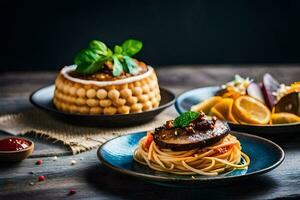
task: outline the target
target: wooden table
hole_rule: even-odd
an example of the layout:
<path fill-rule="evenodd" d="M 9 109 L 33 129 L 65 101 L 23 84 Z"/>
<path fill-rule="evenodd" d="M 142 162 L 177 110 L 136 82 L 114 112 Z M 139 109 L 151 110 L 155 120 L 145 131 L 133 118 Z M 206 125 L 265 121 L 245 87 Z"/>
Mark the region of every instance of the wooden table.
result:
<path fill-rule="evenodd" d="M 0 199 L 49 199 L 66 198 L 75 199 L 80 198 L 95 199 L 181 199 L 266 199 L 291 198 L 300 199 L 300 133 L 295 133 L 295 137 L 284 137 L 275 141 L 285 149 L 286 157 L 282 165 L 265 175 L 225 185 L 213 186 L 204 186 L 200 188 L 188 188 L 184 189 L 163 187 L 155 185 L 113 172 L 103 167 L 97 159 L 95 150 L 72 156 L 67 148 L 59 144 L 51 144 L 35 137 L 36 149 L 32 157 L 19 163 L 8 164 L 0 163 Z M 192 88 L 211 85 L 218 85 L 232 78 L 235 73 L 245 76 L 255 77 L 259 81 L 265 72 L 269 72 L 281 81 L 288 83 L 300 80 L 300 66 L 259 66 L 178 66 L 161 68 L 157 69 L 161 85 L 172 90 L 177 94 Z M 15 112 L 32 108 L 28 100 L 28 95 L 39 87 L 53 83 L 56 73 L 52 72 L 19 72 L 1 73 L 0 78 L 0 113 Z M 35 183 L 38 175 L 46 176 L 46 181 Z M 78 192 L 71 196 L 67 194 L 72 187 Z M 42 165 L 38 166 L 34 164 L 39 158 L 44 161 Z M 59 155 L 57 160 L 53 161 L 53 155 Z M 70 164 L 72 160 L 78 161 L 74 166 Z"/>

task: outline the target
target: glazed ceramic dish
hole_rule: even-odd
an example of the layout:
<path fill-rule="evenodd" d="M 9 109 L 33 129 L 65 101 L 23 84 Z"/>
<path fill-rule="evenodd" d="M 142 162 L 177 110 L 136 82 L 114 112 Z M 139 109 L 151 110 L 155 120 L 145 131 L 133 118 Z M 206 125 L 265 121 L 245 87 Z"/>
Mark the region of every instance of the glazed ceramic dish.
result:
<path fill-rule="evenodd" d="M 299 131 L 300 129 L 300 123 L 279 124 L 269 125 L 260 125 L 240 124 L 236 124 L 229 122 L 228 123 L 229 125 L 232 130 L 237 131 L 241 131 L 258 135 L 267 136 L 272 136 L 276 135 L 276 136 L 289 134 L 293 134 Z M 183 93 L 183 94 L 179 95 L 175 103 L 176 110 L 180 113 L 180 114 L 184 112 L 189 111 L 192 106 L 201 102 L 213 96 L 220 90 L 220 86 L 213 86 L 211 87 L 206 87 L 194 89 Z"/>
<path fill-rule="evenodd" d="M 55 88 L 54 84 L 37 90 L 30 96 L 30 102 L 35 106 L 49 114 L 59 120 L 71 123 L 78 125 L 95 126 L 116 127 L 127 126 L 144 123 L 154 118 L 158 114 L 166 108 L 174 104 L 175 99 L 175 95 L 167 89 L 160 88 L 160 93 L 161 99 L 160 103 L 157 107 L 147 111 L 137 113 L 121 114 L 108 115 L 98 114 L 92 114 L 94 115 L 87 114 L 71 113 L 62 111 L 56 108 L 53 103 L 53 99 Z"/>
<path fill-rule="evenodd" d="M 139 140 L 146 135 L 146 132 L 139 132 L 133 134 L 125 135 L 115 138 L 106 142 L 98 149 L 97 154 L 99 159 L 103 165 L 112 170 L 128 175 L 139 178 L 152 183 L 168 186 L 181 187 L 200 186 L 204 184 L 212 184 L 228 182 L 262 174 L 267 172 L 277 167 L 284 159 L 284 151 L 276 144 L 269 140 L 260 137 L 238 132 L 232 132 L 232 134 L 238 138 L 241 143 L 244 152 L 250 157 L 251 161 L 248 169 L 234 170 L 227 173 L 215 176 L 210 176 L 196 175 L 192 176 L 171 174 L 170 173 L 155 171 L 146 166 L 140 164 L 133 160 L 133 151 L 137 148 Z M 240 161 L 244 163 L 244 160 Z"/>

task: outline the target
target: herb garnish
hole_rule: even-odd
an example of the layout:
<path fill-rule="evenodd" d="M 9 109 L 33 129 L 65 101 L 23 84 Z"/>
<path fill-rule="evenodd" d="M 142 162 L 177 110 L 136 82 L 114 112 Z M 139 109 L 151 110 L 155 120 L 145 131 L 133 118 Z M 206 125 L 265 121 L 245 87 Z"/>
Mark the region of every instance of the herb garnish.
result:
<path fill-rule="evenodd" d="M 190 111 L 188 111 L 181 114 L 181 115 L 174 120 L 174 127 L 177 128 L 183 128 L 188 126 L 191 122 L 199 117 L 200 113 L 198 112 Z"/>
<path fill-rule="evenodd" d="M 136 54 L 141 50 L 143 45 L 141 41 L 133 39 L 129 39 L 124 42 L 121 46 L 117 45 L 114 46 L 114 51 L 110 50 L 102 41 L 94 40 L 89 43 L 89 47 L 78 52 L 75 57 L 74 62 L 77 66 L 76 71 L 81 74 L 85 75 L 92 74 L 98 71 L 101 71 L 104 67 L 104 63 L 108 61 L 113 62 L 113 70 L 112 72 L 113 76 L 119 76 L 124 71 L 131 74 L 136 75 L 138 72 L 138 66 L 134 60 L 131 57 Z"/>

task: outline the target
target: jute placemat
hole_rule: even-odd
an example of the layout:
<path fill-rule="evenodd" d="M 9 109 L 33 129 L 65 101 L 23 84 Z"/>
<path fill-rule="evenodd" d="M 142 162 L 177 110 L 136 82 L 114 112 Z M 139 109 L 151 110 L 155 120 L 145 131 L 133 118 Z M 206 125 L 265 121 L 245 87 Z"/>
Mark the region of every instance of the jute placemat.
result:
<path fill-rule="evenodd" d="M 72 150 L 73 154 L 80 153 L 97 147 L 104 142 L 110 139 L 119 135 L 137 132 L 140 131 L 151 130 L 161 125 L 167 120 L 174 118 L 177 115 L 175 110 L 173 107 L 167 109 L 157 116 L 151 121 L 145 124 L 129 127 L 119 128 L 85 127 L 68 124 L 54 119 L 45 113 L 38 110 L 34 109 L 16 114 L 8 114 L 0 116 L 0 129 L 8 132 L 14 135 L 25 134 L 29 134 L 37 136 L 41 136 L 46 139 L 51 139 L 52 142 L 59 141 L 68 146 Z"/>

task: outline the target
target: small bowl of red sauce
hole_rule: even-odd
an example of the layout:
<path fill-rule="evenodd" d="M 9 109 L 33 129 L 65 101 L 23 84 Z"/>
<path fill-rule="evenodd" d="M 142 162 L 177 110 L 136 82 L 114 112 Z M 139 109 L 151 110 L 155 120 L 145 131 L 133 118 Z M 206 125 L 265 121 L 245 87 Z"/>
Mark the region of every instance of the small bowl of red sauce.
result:
<path fill-rule="evenodd" d="M 0 161 L 4 162 L 8 162 L 19 161 L 23 160 L 26 158 L 33 152 L 34 148 L 34 143 L 30 140 L 24 138 L 18 137 L 3 137 L 5 138 L 0 138 Z"/>

